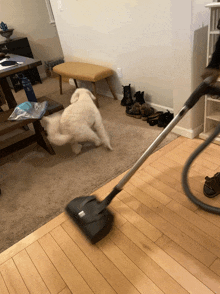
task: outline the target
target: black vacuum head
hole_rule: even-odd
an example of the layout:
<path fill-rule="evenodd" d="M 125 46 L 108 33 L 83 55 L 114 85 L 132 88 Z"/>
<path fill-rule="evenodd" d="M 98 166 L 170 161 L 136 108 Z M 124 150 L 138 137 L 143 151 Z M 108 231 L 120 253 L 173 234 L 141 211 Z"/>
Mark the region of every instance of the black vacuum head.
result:
<path fill-rule="evenodd" d="M 100 203 L 95 196 L 82 196 L 74 199 L 67 205 L 66 210 L 69 215 L 82 231 L 90 241 L 93 245 L 106 236 L 112 228 L 114 216 L 106 207 L 100 213 Z"/>

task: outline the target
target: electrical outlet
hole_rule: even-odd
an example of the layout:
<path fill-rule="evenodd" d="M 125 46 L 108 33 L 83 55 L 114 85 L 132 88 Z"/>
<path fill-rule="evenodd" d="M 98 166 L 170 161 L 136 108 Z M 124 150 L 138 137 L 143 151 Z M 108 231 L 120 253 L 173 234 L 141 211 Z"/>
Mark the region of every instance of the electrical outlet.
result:
<path fill-rule="evenodd" d="M 123 74 L 122 76 L 122 69 L 121 68 L 117 68 L 117 74 L 119 78 L 122 78 Z"/>
<path fill-rule="evenodd" d="M 63 11 L 63 5 L 61 0 L 57 0 L 58 8 L 59 11 Z"/>

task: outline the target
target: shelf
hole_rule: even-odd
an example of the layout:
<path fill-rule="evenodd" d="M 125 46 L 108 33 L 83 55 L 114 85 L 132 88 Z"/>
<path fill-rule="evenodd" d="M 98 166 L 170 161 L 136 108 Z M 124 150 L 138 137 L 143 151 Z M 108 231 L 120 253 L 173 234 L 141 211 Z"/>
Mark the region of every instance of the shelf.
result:
<path fill-rule="evenodd" d="M 205 133 L 205 132 L 199 134 L 199 138 L 205 140 L 213 133 L 214 129 L 214 128 L 209 131 Z M 211 142 L 219 145 L 220 145 L 220 136 L 218 136 Z"/>
<path fill-rule="evenodd" d="M 220 121 L 220 104 L 217 104 L 220 102 L 220 98 L 216 95 L 210 95 L 206 94 L 205 96 L 205 100 L 204 123 L 204 128 L 203 132 L 199 135 L 199 138 L 206 140 L 213 132 Z M 220 2 L 211 2 L 213 3 L 206 4 L 205 7 L 210 8 L 210 21 L 208 29 L 208 39 L 209 43 L 207 49 L 207 67 L 213 56 L 211 53 L 214 52 L 214 47 L 220 35 L 220 30 L 218 30 L 217 25 L 217 21 L 219 24 L 220 10 Z M 220 145 L 220 135 L 213 140 L 213 143 Z M 220 82 L 220 75 L 216 81 Z M 217 82 L 216 86 L 220 87 Z"/>
<path fill-rule="evenodd" d="M 213 30 L 215 31 L 210 31 L 210 34 L 219 35 L 220 33 L 220 31 L 218 30 Z"/>
<path fill-rule="evenodd" d="M 219 99 L 210 97 L 207 97 L 207 100 L 210 101 L 219 103 L 220 101 L 220 96 Z"/>
<path fill-rule="evenodd" d="M 220 112 L 215 112 L 212 114 L 207 116 L 206 118 L 209 119 L 216 121 L 220 121 Z"/>

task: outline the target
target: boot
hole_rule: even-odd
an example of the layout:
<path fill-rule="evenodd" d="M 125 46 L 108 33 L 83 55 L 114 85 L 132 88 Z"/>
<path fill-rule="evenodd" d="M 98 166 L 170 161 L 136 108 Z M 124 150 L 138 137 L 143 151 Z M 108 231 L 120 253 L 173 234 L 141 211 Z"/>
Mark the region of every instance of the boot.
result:
<path fill-rule="evenodd" d="M 135 104 L 134 104 L 130 107 L 127 106 L 126 109 L 126 115 L 139 119 L 141 119 L 141 113 L 140 109 L 141 105 L 140 104 L 136 102 Z"/>
<path fill-rule="evenodd" d="M 133 100 L 132 99 L 130 84 L 127 86 L 123 86 L 123 90 L 124 94 L 123 99 L 121 101 L 121 105 L 124 106 L 129 106 L 134 104 Z"/>
<path fill-rule="evenodd" d="M 142 120 L 147 121 L 147 118 L 154 113 L 154 109 L 147 104 L 148 103 L 143 103 L 145 104 L 142 104 L 140 108 L 141 116 Z"/>
<path fill-rule="evenodd" d="M 144 92 L 141 92 L 139 91 L 135 93 L 134 97 L 136 98 L 134 103 L 137 102 L 141 105 L 145 103 L 144 96 Z"/>

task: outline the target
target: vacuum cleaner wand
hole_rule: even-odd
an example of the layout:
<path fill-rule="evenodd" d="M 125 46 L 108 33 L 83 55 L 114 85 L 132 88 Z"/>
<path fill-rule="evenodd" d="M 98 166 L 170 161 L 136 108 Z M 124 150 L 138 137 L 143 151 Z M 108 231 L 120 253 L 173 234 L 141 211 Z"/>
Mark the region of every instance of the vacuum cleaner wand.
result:
<path fill-rule="evenodd" d="M 201 96 L 216 88 L 214 88 L 209 85 L 213 83 L 214 79 L 213 77 L 208 77 L 201 83 L 191 95 L 185 103 L 183 107 L 179 112 L 149 147 L 129 171 L 125 175 L 113 189 L 111 193 L 102 201 L 99 201 L 94 195 L 88 196 L 84 196 L 78 197 L 74 199 L 67 205 L 66 210 L 69 215 L 87 237 L 92 244 L 94 244 L 103 238 L 108 234 L 112 227 L 114 218 L 113 214 L 107 208 L 107 207 L 116 195 L 121 191 L 123 187 L 140 167 L 145 161 L 153 152 L 156 148 L 165 138 L 168 134 L 183 117 L 188 111 L 191 108 L 195 105 Z M 220 88 L 215 91 L 220 94 Z"/>

